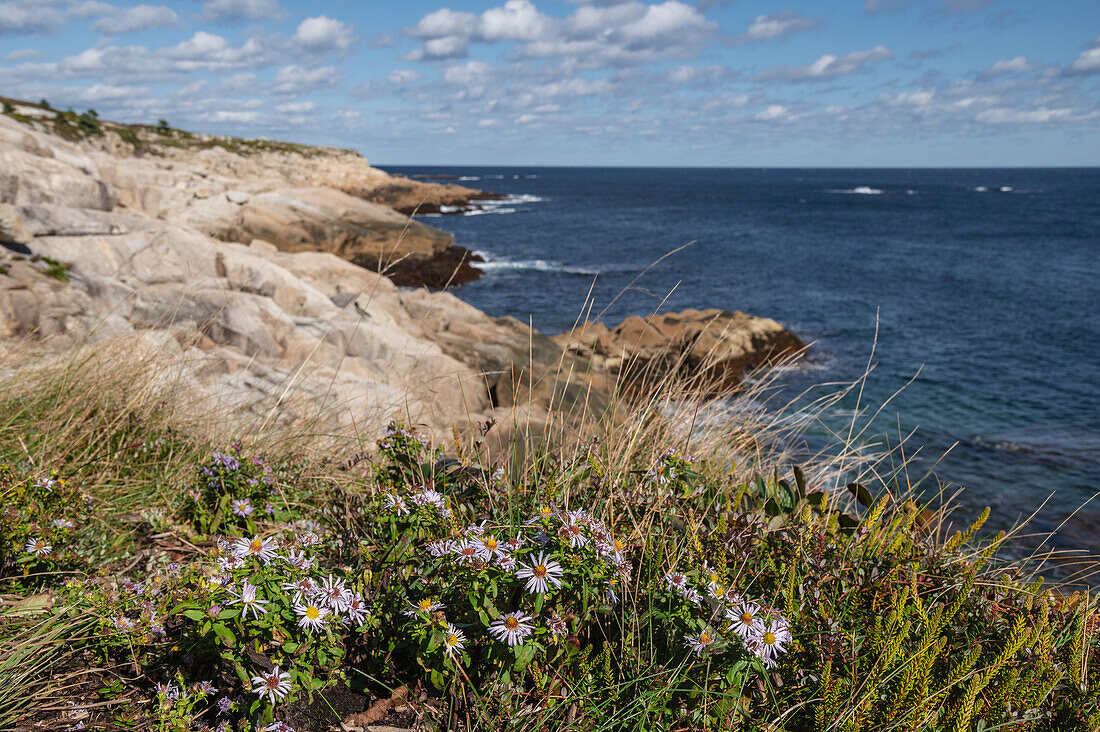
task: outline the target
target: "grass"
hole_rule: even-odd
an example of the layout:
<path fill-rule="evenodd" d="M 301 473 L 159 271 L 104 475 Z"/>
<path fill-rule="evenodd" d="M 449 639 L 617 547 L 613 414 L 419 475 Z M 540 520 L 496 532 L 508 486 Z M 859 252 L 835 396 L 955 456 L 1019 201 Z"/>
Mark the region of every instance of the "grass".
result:
<path fill-rule="evenodd" d="M 300 730 L 325 728 L 359 712 L 335 710 L 342 688 L 366 705 L 413 688 L 404 719 L 427 729 L 1091 730 L 1100 727 L 1095 599 L 1085 589 L 1045 584 L 1020 565 L 998 559 L 1009 538 L 981 536 L 981 521 L 951 530 L 947 509 L 917 503 L 903 452 L 867 450 L 857 424 L 826 452 L 809 453 L 799 437 L 823 409 L 861 386 L 858 381 L 781 405 L 771 387 L 778 372 L 762 372 L 731 399 L 715 399 L 702 380 L 654 378 L 651 392 L 618 394 L 597 405 L 583 390 L 558 389 L 545 429 L 534 429 L 521 402 L 513 424 L 489 425 L 427 446 L 411 433 L 395 432 L 381 441 L 332 432 L 323 414 L 295 425 L 281 424 L 266 411 L 248 419 L 194 397 L 183 367 L 121 341 L 77 349 L 62 357 L 28 350 L 0 364 L 0 461 L 13 466 L 4 484 L 3 548 L 17 563 L 1 575 L 8 609 L 0 619 L 0 725 L 49 728 L 61 707 L 84 709 L 89 725 L 175 730 L 212 728 L 221 720 L 193 684 L 208 679 L 236 699 L 228 718 L 237 730 L 254 730 L 281 718 Z M 305 636 L 265 564 L 234 571 L 232 583 L 252 579 L 286 621 L 241 619 L 235 611 L 203 625 L 204 607 L 223 596 L 207 581 L 219 551 L 208 519 L 219 511 L 219 534 L 270 537 L 293 546 L 307 520 L 320 535 L 316 571 L 343 577 L 371 606 L 363 624 Z M 478 522 L 499 537 L 524 536 L 523 562 L 542 526 L 566 584 L 539 597 L 492 563 L 457 564 L 428 555 L 427 541 L 462 538 L 464 527 Z M 737 638 L 715 586 L 761 603 L 772 622 L 788 622 L 794 638 L 769 669 Z M 248 457 L 261 455 L 277 480 L 274 514 L 234 518 L 218 505 L 221 494 L 260 501 Z M 286 701 L 265 707 L 246 682 L 264 661 L 294 670 L 294 690 Z M 514 608 L 537 618 L 531 640 L 514 648 L 491 640 L 486 626 Z M 577 548 L 555 537 L 565 519 L 527 520 L 541 508 L 588 512 L 579 524 L 590 542 Z M 236 438 L 242 468 L 218 468 L 216 488 L 188 499 L 212 459 Z M 449 516 L 426 504 L 405 515 L 388 507 L 397 498 L 412 507 L 426 485 L 444 494 Z M 620 576 L 593 547 L 603 534 L 619 540 L 629 573 Z M 50 530 L 51 554 L 28 558 L 23 543 L 71 515 L 75 528 Z M 707 599 L 696 606 L 668 587 L 670 572 L 682 572 Z M 446 621 L 463 629 L 467 645 L 456 658 L 443 652 Z M 430 596 L 447 605 L 436 613 L 406 617 L 408 605 Z M 683 642 L 704 630 L 720 640 L 697 657 Z M 156 693 L 154 682 L 193 689 L 186 699 Z M 117 617 L 136 617 L 142 631 L 120 632 L 110 624 Z M 579 375 L 563 360 L 553 378 L 566 382 Z M 35 486 L 47 476 L 63 481 L 48 490 Z M 550 631 L 551 618 L 564 618 L 564 634 Z M 142 583 L 136 599 L 123 580 Z"/>

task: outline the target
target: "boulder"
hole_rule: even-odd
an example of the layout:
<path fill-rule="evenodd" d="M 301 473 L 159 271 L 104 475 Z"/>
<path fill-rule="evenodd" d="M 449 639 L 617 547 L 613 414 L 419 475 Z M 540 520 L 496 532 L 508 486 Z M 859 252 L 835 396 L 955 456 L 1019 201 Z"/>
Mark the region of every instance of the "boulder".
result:
<path fill-rule="evenodd" d="M 0 203 L 0 242 L 20 244 L 27 244 L 32 240 L 33 235 L 24 222 L 18 210 L 9 203 Z"/>

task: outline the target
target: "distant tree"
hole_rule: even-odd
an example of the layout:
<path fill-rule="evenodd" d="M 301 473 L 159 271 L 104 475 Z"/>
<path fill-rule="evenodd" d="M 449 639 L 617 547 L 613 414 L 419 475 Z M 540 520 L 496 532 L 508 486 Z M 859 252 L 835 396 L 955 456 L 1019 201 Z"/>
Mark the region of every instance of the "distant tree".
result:
<path fill-rule="evenodd" d="M 39 106 L 45 109 L 51 109 L 49 102 L 44 98 L 39 101 Z"/>
<path fill-rule="evenodd" d="M 5 100 L 3 103 L 3 112 L 6 114 L 11 114 L 15 112 L 15 108 L 9 101 Z"/>
<path fill-rule="evenodd" d="M 85 113 L 89 116 L 94 119 L 98 119 L 99 116 L 96 110 L 92 109 L 90 109 Z"/>
<path fill-rule="evenodd" d="M 167 120 L 163 118 L 158 120 L 158 130 L 162 133 L 167 133 L 170 129 L 169 124 Z"/>

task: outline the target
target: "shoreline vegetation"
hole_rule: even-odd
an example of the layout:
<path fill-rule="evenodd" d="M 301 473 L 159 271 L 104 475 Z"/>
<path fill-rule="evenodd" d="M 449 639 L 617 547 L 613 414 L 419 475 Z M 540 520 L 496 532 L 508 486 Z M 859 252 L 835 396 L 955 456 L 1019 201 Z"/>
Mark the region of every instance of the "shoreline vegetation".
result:
<path fill-rule="evenodd" d="M 804 357 L 806 345 L 774 320 L 713 310 L 636 317 L 612 328 L 581 316 L 574 331 L 549 338 L 512 319 L 489 317 L 447 292 L 398 288 L 393 261 L 423 261 L 454 243 L 363 192 L 395 181 L 351 153 L 260 141 L 254 145 L 100 122 L 93 114 L 28 114 L 47 107 L 8 100 L 0 122 L 0 495 L 0 728 L 207 730 L 767 730 L 1094 730 L 1100 728 L 1096 600 L 1086 588 L 1042 581 L 1031 564 L 1003 558 L 1019 532 L 992 535 L 950 522 L 950 503 L 920 504 L 903 446 L 881 455 L 861 445 L 859 424 L 824 451 L 810 453 L 800 435 L 822 410 L 862 388 L 859 381 L 786 404 L 774 404 L 775 367 Z M 147 139 L 179 140 L 153 149 Z"/>

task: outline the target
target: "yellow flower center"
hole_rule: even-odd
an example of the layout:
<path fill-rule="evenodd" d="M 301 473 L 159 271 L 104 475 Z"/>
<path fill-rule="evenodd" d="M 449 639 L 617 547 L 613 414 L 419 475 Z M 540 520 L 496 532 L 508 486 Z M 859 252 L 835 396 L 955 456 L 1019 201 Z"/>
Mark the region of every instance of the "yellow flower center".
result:
<path fill-rule="evenodd" d="M 498 542 L 495 538 L 489 537 L 483 541 L 485 548 L 491 551 L 496 550 L 498 546 Z"/>
<path fill-rule="evenodd" d="M 614 548 L 615 546 L 616 551 L 622 551 L 624 547 L 624 544 L 622 540 L 618 539 L 616 539 L 614 543 Z"/>
<path fill-rule="evenodd" d="M 448 646 L 453 646 L 457 645 L 458 641 L 457 635 L 454 633 L 448 633 L 445 637 L 445 641 Z"/>
<path fill-rule="evenodd" d="M 250 544 L 249 548 L 250 552 L 254 554 L 258 553 L 262 550 L 263 546 L 262 542 L 258 539 L 253 539 Z"/>
<path fill-rule="evenodd" d="M 772 632 L 768 631 L 763 634 L 762 641 L 767 645 L 771 645 L 775 643 L 776 639 L 775 635 Z"/>
<path fill-rule="evenodd" d="M 532 571 L 534 576 L 538 578 L 544 578 L 547 574 L 547 568 L 543 565 L 537 565 Z"/>
<path fill-rule="evenodd" d="M 510 616 L 505 619 L 504 624 L 505 628 L 510 631 L 514 631 L 518 629 L 520 625 L 519 621 L 515 617 Z"/>
<path fill-rule="evenodd" d="M 426 612 L 430 611 L 432 603 L 431 600 L 423 600 L 419 602 L 419 607 L 421 611 Z"/>
<path fill-rule="evenodd" d="M 751 624 L 753 620 L 753 616 L 750 612 L 745 612 L 740 615 L 740 619 L 743 623 L 747 624 Z"/>
<path fill-rule="evenodd" d="M 712 642 L 712 638 L 708 632 L 704 631 L 700 636 L 700 643 L 704 645 L 708 645 Z"/>
<path fill-rule="evenodd" d="M 315 620 L 319 618 L 320 612 L 318 608 L 314 606 L 309 606 L 307 609 L 305 614 L 307 618 L 311 620 Z"/>

